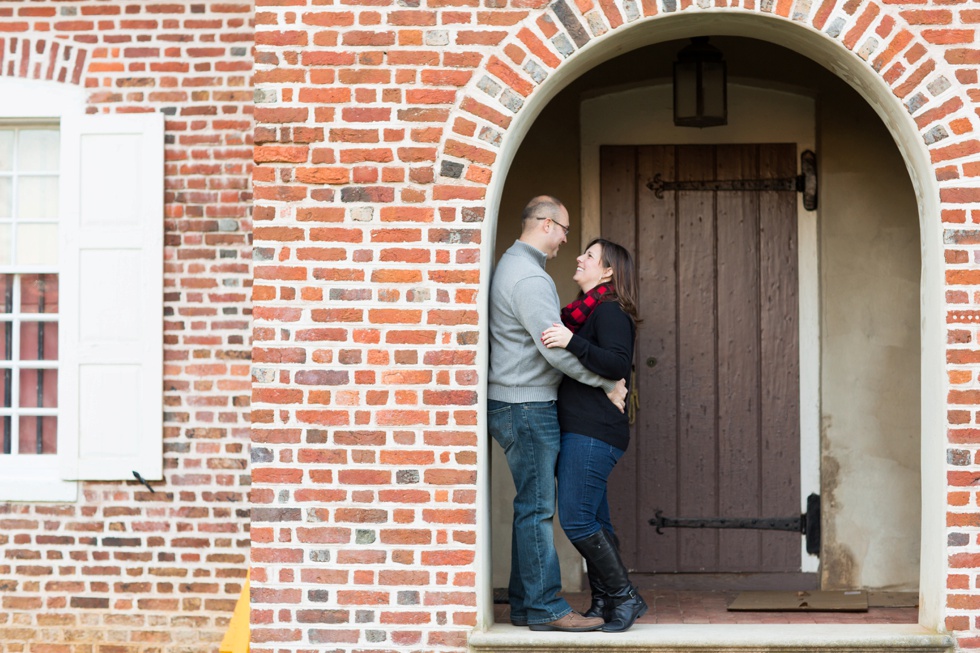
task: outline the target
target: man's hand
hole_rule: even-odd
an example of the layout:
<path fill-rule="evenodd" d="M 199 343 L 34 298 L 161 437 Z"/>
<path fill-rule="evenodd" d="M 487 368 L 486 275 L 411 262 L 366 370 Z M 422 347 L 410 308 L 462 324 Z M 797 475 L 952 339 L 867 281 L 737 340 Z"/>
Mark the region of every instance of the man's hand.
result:
<path fill-rule="evenodd" d="M 625 408 L 625 402 L 627 394 L 627 391 L 625 379 L 620 379 L 613 390 L 607 393 L 607 396 L 612 403 L 623 413 Z"/>

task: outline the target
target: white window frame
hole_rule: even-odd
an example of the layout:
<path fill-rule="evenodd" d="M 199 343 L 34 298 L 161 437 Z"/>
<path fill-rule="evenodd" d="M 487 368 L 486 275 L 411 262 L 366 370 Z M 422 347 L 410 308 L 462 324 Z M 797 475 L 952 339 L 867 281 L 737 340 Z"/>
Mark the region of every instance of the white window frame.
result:
<path fill-rule="evenodd" d="M 71 114 L 81 114 L 84 109 L 84 93 L 82 89 L 71 85 L 3 77 L 0 81 L 0 93 L 5 99 L 0 105 L 0 122 L 19 123 L 34 122 L 58 125 L 62 150 L 64 146 L 64 132 L 61 126 L 65 117 Z M 77 482 L 62 479 L 60 471 L 61 442 L 59 418 L 59 453 L 48 455 L 34 455 L 0 456 L 0 501 L 76 501 L 78 492 Z M 59 173 L 59 193 L 63 192 L 63 176 Z M 59 201 L 59 214 L 64 210 L 63 203 Z M 32 271 L 26 269 L 17 273 L 27 274 Z M 15 313 L 19 313 L 19 306 L 14 306 Z M 46 268 L 43 272 L 57 272 Z M 15 341 L 19 334 L 15 333 Z"/>

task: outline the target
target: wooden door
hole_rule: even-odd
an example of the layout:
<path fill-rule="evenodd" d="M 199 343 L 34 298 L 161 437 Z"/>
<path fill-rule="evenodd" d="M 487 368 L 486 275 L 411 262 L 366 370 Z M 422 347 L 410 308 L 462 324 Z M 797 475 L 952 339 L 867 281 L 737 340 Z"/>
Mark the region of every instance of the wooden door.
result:
<path fill-rule="evenodd" d="M 791 517 L 800 514 L 797 198 L 793 191 L 666 190 L 659 199 L 646 185 L 659 173 L 665 181 L 701 181 L 791 177 L 797 173 L 795 144 L 699 146 L 606 146 L 601 151 L 602 235 L 629 247 L 637 256 L 641 318 L 635 358 L 639 408 L 629 451 L 615 470 L 609 490 L 614 520 L 622 541 L 624 558 L 641 584 L 697 588 L 813 586 L 813 575 L 800 575 L 802 536 L 788 532 L 703 529 L 667 529 L 660 536 L 648 522 L 658 508 L 671 517 Z"/>

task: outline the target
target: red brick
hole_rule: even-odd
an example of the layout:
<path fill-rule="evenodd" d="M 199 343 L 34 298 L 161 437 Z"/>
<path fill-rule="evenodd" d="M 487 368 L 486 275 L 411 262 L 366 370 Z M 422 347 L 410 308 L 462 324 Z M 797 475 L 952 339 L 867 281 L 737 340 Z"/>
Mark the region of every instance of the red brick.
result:
<path fill-rule="evenodd" d="M 345 544 L 350 542 L 351 538 L 351 530 L 348 528 L 336 527 L 299 527 L 295 529 L 298 541 L 304 543 L 327 544 Z M 298 598 L 290 603 L 299 603 Z"/>
<path fill-rule="evenodd" d="M 837 3 L 836 0 L 823 0 L 819 7 L 814 15 L 813 22 L 814 27 L 819 30 L 823 29 L 829 17 Z"/>
<path fill-rule="evenodd" d="M 928 61 L 913 72 L 906 81 L 894 89 L 895 94 L 902 99 L 910 94 L 923 82 L 927 76 L 935 70 L 935 61 Z"/>
<path fill-rule="evenodd" d="M 469 96 L 462 101 L 461 106 L 462 109 L 476 116 L 493 123 L 505 129 L 509 126 L 512 119 L 501 112 L 491 108 Z"/>
<path fill-rule="evenodd" d="M 862 13 L 860 17 L 854 22 L 853 26 L 843 37 L 842 42 L 848 49 L 853 49 L 859 40 L 879 13 L 881 9 L 875 4 L 869 4 Z"/>
<path fill-rule="evenodd" d="M 980 141 L 974 140 L 970 140 L 950 146 L 935 148 L 930 151 L 931 158 L 934 163 L 949 160 L 962 158 L 975 155 L 980 152 Z M 943 201 L 951 201 L 956 203 L 962 200 L 956 199 L 946 199 L 960 196 L 961 191 L 969 196 L 975 196 L 978 189 L 947 189 L 945 188 L 940 190 Z M 965 200 L 973 202 L 977 200 Z"/>
<path fill-rule="evenodd" d="M 487 71 L 494 75 L 508 86 L 522 95 L 527 97 L 533 91 L 534 85 L 517 73 L 508 65 L 497 57 L 492 56 L 489 60 L 486 66 Z"/>
<path fill-rule="evenodd" d="M 389 602 L 389 596 L 388 592 L 378 591 L 356 590 L 343 590 L 337 592 L 337 601 L 338 605 L 387 605 Z"/>
<path fill-rule="evenodd" d="M 348 412 L 341 410 L 296 410 L 296 417 L 301 423 L 334 426 L 342 426 L 350 423 L 350 416 Z"/>
<path fill-rule="evenodd" d="M 446 550 L 442 551 L 423 551 L 421 554 L 423 565 L 440 566 L 463 566 L 472 564 L 475 558 L 474 552 L 469 550 Z"/>
<path fill-rule="evenodd" d="M 303 632 L 299 629 L 283 628 L 260 628 L 252 627 L 250 630 L 250 641 L 253 643 L 278 642 L 297 642 L 301 640 Z"/>
<path fill-rule="evenodd" d="M 955 44 L 969 44 L 974 43 L 975 37 L 975 30 L 963 29 L 954 29 L 932 30 L 926 30 L 922 31 L 922 36 L 927 42 L 946 45 Z"/>
<path fill-rule="evenodd" d="M 427 483 L 438 485 L 470 485 L 476 482 L 476 475 L 475 471 L 444 469 L 431 469 L 426 471 L 424 476 Z"/>
<path fill-rule="evenodd" d="M 908 23 L 913 25 L 926 24 L 950 24 L 952 21 L 952 12 L 944 9 L 935 9 L 931 10 L 908 10 L 900 12 L 901 17 L 905 19 Z"/>

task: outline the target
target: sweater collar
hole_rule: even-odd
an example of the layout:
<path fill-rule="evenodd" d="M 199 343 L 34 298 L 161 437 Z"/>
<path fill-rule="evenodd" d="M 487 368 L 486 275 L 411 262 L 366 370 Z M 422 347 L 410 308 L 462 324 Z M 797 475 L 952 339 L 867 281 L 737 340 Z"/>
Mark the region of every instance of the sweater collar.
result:
<path fill-rule="evenodd" d="M 547 261 L 547 255 L 533 246 L 520 240 L 516 240 L 510 251 L 514 254 L 532 261 L 544 269 Z"/>

